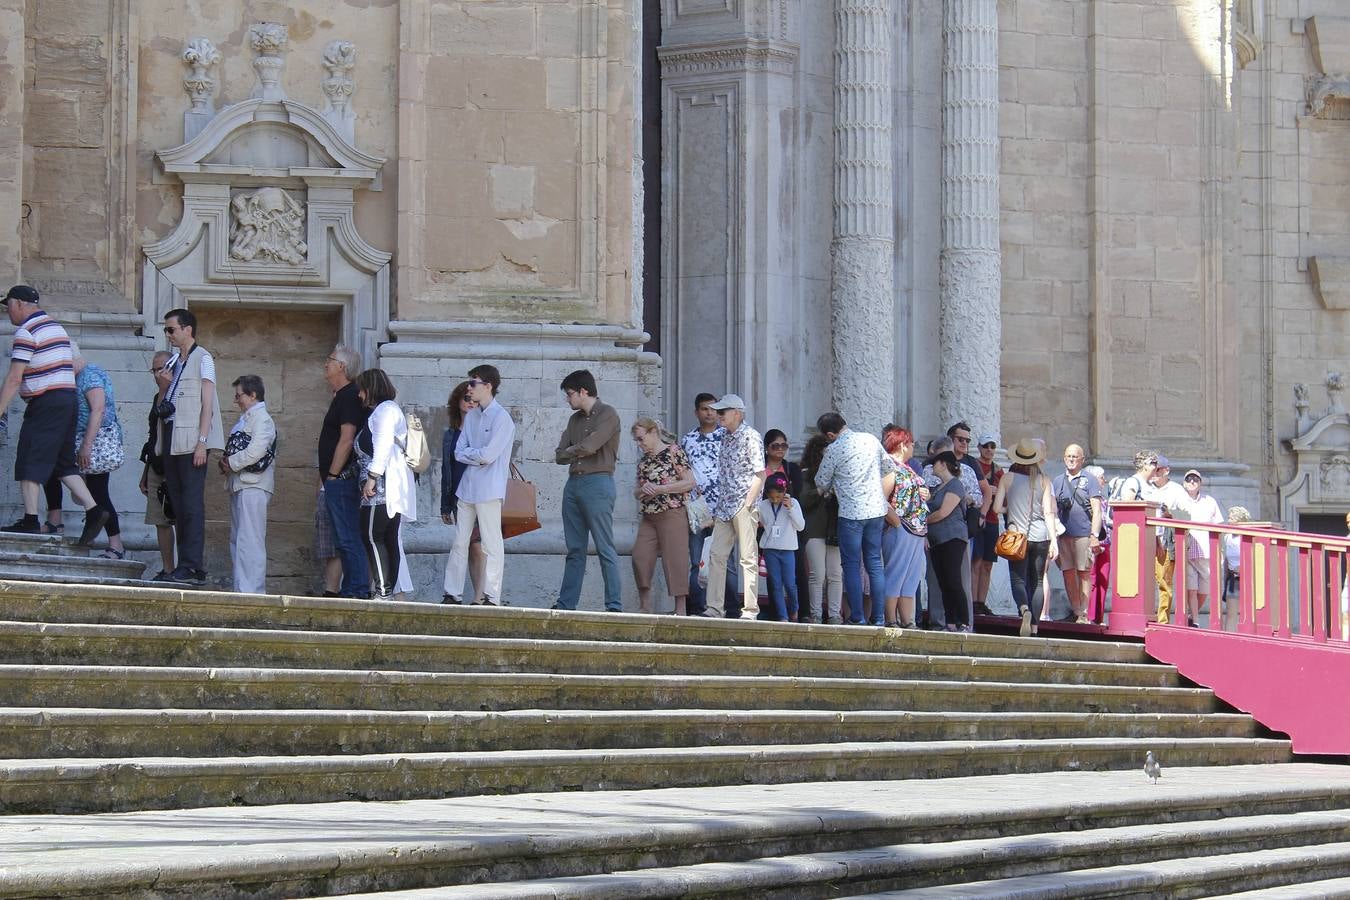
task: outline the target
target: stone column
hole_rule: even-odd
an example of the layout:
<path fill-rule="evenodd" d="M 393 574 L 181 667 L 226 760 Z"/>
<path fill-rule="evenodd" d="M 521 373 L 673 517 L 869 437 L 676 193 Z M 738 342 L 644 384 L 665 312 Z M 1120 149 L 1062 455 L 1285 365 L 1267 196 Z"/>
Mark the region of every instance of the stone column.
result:
<path fill-rule="evenodd" d="M 19 0 L 0 0 L 0 269 L 11 282 L 20 280 L 22 263 L 21 228 L 25 218 L 22 178 L 23 174 L 24 142 L 23 124 L 25 97 L 25 40 L 24 3 Z"/>
<path fill-rule="evenodd" d="M 940 406 L 943 428 L 962 418 L 979 431 L 1000 432 L 1001 270 L 999 236 L 999 104 L 997 0 L 946 0 L 944 18 L 942 149 L 942 247 L 940 265 L 941 313 L 941 367 Z"/>
<path fill-rule="evenodd" d="M 894 213 L 892 178 L 892 110 L 893 98 L 891 0 L 837 0 L 835 11 L 834 224 L 831 300 L 833 404 L 853 427 L 875 433 L 894 415 L 894 388 L 892 380 L 894 345 L 893 277 Z"/>

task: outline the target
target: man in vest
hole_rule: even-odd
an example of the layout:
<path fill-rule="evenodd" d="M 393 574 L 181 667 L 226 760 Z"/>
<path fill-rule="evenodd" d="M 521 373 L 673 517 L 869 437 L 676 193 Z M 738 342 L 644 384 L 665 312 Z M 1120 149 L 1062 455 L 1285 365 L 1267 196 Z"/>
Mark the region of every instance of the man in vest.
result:
<path fill-rule="evenodd" d="M 76 459 L 77 398 L 72 346 L 66 330 L 39 307 L 39 291 L 27 285 L 14 285 L 0 301 L 16 329 L 11 349 L 11 365 L 0 389 L 0 411 L 6 411 L 16 393 L 23 397 L 27 405 L 18 441 L 14 479 L 20 482 L 25 516 L 2 531 L 35 534 L 42 532 L 36 511 L 44 484 L 54 473 L 86 511 L 85 524 L 77 546 L 90 546 L 111 515 L 98 507 L 80 475 Z"/>
<path fill-rule="evenodd" d="M 215 389 L 216 375 L 213 357 L 195 341 L 196 317 L 188 309 L 171 309 L 164 317 L 164 332 L 174 352 L 169 363 L 173 378 L 161 404 L 165 481 L 176 517 L 178 564 L 171 574 L 171 580 L 200 585 L 205 583 L 204 554 L 205 521 L 204 494 L 209 450 L 224 450 L 224 437 L 220 411 Z"/>

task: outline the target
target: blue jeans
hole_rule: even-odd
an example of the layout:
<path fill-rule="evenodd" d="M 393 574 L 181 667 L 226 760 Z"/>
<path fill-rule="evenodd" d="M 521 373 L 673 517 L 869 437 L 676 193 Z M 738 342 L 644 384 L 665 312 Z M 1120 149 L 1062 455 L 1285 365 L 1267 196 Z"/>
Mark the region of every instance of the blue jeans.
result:
<path fill-rule="evenodd" d="M 605 591 L 605 608 L 612 611 L 622 611 L 621 586 L 617 557 L 613 537 L 612 521 L 616 495 L 613 477 L 603 472 L 589 475 L 571 476 L 565 484 L 562 502 L 562 515 L 567 557 L 557 605 L 565 609 L 576 609 L 580 599 L 580 592 L 585 573 L 588 543 L 593 538 L 599 559 Z"/>
<path fill-rule="evenodd" d="M 796 551 L 781 549 L 763 549 L 761 552 L 764 558 L 768 574 L 771 593 L 771 600 L 776 621 L 790 621 L 789 617 L 795 618 L 798 612 L 798 591 L 796 577 Z"/>
<path fill-rule="evenodd" d="M 689 577 L 689 592 L 687 602 L 687 613 L 691 616 L 699 616 L 707 611 L 706 586 L 700 583 L 698 578 L 699 568 L 705 542 L 711 538 L 712 528 L 690 533 L 689 548 L 691 565 Z M 739 597 L 741 590 L 738 557 L 733 553 L 728 559 L 725 583 L 726 587 L 725 597 Z"/>
<path fill-rule="evenodd" d="M 370 599 L 369 570 L 366 551 L 360 530 L 360 502 L 357 479 L 329 479 L 324 484 L 324 501 L 332 525 L 334 546 L 342 565 L 343 576 L 339 592 L 340 596 L 349 598 Z"/>
<path fill-rule="evenodd" d="M 871 589 L 872 603 L 871 624 L 884 625 L 885 603 L 885 581 L 881 550 L 882 537 L 885 520 L 883 515 L 866 520 L 838 519 L 838 532 L 841 562 L 843 573 L 844 599 L 848 612 L 848 624 L 863 624 L 863 596 L 861 570 L 866 567 Z"/>

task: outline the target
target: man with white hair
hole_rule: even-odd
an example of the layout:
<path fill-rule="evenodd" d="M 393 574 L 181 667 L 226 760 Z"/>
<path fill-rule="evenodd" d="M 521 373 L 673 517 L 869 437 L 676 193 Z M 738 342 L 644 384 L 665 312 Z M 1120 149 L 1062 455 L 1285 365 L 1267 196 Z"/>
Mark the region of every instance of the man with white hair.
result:
<path fill-rule="evenodd" d="M 726 430 L 719 458 L 717 501 L 713 509 L 714 522 L 708 572 L 722 573 L 733 547 L 739 548 L 742 594 L 739 611 L 725 609 L 725 579 L 718 577 L 709 578 L 706 594 L 706 615 L 755 618 L 758 611 L 758 551 L 756 537 L 757 520 L 756 507 L 764 482 L 765 456 L 762 436 L 745 421 L 745 403 L 737 394 L 726 394 L 713 404 L 719 422 Z"/>
<path fill-rule="evenodd" d="M 369 413 L 358 398 L 359 391 L 354 381 L 361 370 L 361 354 L 346 345 L 337 345 L 324 361 L 324 378 L 334 394 L 321 428 L 318 444 L 318 467 L 321 501 L 326 506 L 332 527 L 333 543 L 343 569 L 340 597 L 369 599 L 369 568 L 365 548 L 360 536 L 360 498 L 353 444 L 357 434 L 365 425 Z"/>
<path fill-rule="evenodd" d="M 1061 569 L 1071 613 L 1078 624 L 1088 624 L 1087 612 L 1091 591 L 1091 574 L 1093 558 L 1100 545 L 1100 532 L 1102 521 L 1102 492 L 1099 480 L 1087 475 L 1083 468 L 1087 458 L 1084 449 L 1076 443 L 1066 446 L 1064 453 L 1065 472 L 1053 478 L 1052 487 L 1058 506 L 1059 521 L 1065 525 L 1065 530 L 1059 539 L 1058 563 Z"/>
<path fill-rule="evenodd" d="M 10 368 L 0 387 L 0 411 L 6 411 L 17 393 L 27 404 L 16 451 L 15 480 L 20 482 L 24 516 L 1 531 L 34 534 L 41 532 L 37 511 L 44 484 L 54 474 L 86 512 L 84 528 L 76 545 L 89 546 L 107 522 L 110 513 L 98 507 L 78 470 L 75 443 L 78 404 L 71 343 L 65 328 L 40 308 L 38 291 L 27 285 L 14 285 L 0 301 L 16 329 L 12 344 Z"/>

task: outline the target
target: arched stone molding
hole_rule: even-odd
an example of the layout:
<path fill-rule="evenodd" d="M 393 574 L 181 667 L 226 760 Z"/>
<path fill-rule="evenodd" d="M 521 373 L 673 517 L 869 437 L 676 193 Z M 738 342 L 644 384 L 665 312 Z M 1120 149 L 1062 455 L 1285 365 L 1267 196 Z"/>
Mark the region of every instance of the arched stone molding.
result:
<path fill-rule="evenodd" d="M 1343 377 L 1333 372 L 1326 381 L 1329 403 L 1320 417 L 1314 418 L 1308 413 L 1309 393 L 1304 384 L 1295 385 L 1298 436 L 1286 442 L 1286 446 L 1296 456 L 1296 472 L 1278 491 L 1280 520 L 1291 529 L 1298 526 L 1300 514 L 1342 514 L 1350 509 L 1350 416 L 1341 400 Z"/>
<path fill-rule="evenodd" d="M 147 334 L 153 334 L 166 311 L 177 306 L 225 304 L 271 307 L 337 308 L 342 313 L 342 338 L 372 360 L 388 331 L 390 254 L 374 248 L 359 235 L 353 220 L 356 189 L 378 190 L 384 160 L 362 152 L 345 139 L 318 111 L 294 101 L 251 99 L 223 109 L 197 136 L 180 146 L 156 154 L 164 173 L 184 183 L 183 215 L 170 235 L 144 247 L 142 310 Z"/>

